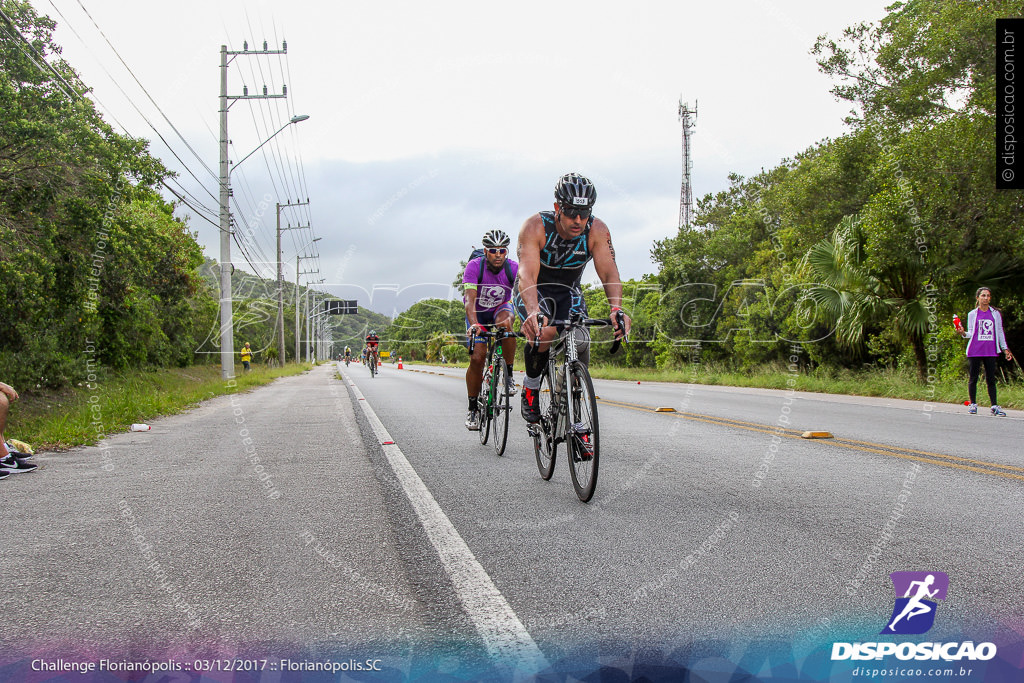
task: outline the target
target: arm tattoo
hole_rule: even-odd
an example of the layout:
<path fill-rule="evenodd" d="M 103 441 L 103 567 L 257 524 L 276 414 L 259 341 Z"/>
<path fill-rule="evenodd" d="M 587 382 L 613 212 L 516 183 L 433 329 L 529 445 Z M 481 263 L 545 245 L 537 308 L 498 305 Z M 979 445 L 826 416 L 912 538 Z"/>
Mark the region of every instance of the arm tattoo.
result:
<path fill-rule="evenodd" d="M 610 236 L 609 236 L 607 241 L 609 249 L 613 262 L 615 261 L 615 252 Z"/>

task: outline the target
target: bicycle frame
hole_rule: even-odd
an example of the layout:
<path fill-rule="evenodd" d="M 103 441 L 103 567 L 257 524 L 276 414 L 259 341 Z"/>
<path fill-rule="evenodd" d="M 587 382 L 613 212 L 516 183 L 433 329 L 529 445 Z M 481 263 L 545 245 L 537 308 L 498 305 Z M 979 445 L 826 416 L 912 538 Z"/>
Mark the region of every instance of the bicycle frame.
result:
<path fill-rule="evenodd" d="M 541 422 L 527 426 L 533 439 L 538 468 L 543 479 L 549 480 L 553 472 L 559 443 L 565 443 L 572 484 L 581 502 L 589 502 L 596 488 L 600 450 L 600 435 L 597 405 L 592 380 L 586 365 L 580 361 L 576 330 L 584 330 L 588 327 L 613 324 L 609 320 L 586 318 L 581 315 L 575 315 L 565 321 L 550 321 L 549 324 L 564 325 L 562 333 L 550 348 L 547 368 L 542 376 L 540 394 L 544 393 L 546 382 L 551 398 L 546 407 L 542 406 Z M 612 347 L 613 354 L 619 348 L 620 340 L 616 339 Z M 556 361 L 560 354 L 562 363 Z"/>
<path fill-rule="evenodd" d="M 494 448 L 497 455 L 503 455 L 507 439 L 507 431 L 510 408 L 509 397 L 505 388 L 507 367 L 505 363 L 501 342 L 506 338 L 520 336 L 520 334 L 507 332 L 504 328 L 482 331 L 478 336 L 486 339 L 486 345 L 481 392 L 478 396 L 480 420 L 480 432 L 479 436 L 481 444 L 486 444 L 489 437 L 490 429 L 494 421 Z M 500 427 L 497 420 L 500 415 L 502 419 Z"/>
<path fill-rule="evenodd" d="M 581 319 L 579 323 L 572 321 L 554 321 L 558 324 L 567 323 L 564 331 L 558 340 L 551 347 L 548 363 L 548 372 L 551 379 L 553 390 L 551 404 L 555 419 L 550 434 L 554 443 L 567 443 L 570 436 L 570 426 L 579 421 L 575 419 L 579 415 L 571 415 L 572 410 L 569 404 L 566 379 L 569 375 L 570 366 L 579 361 L 579 351 L 576 340 L 576 330 L 586 330 L 587 322 L 602 324 L 608 322 L 594 319 Z M 559 369 L 556 359 L 560 354 L 563 360 Z M 562 371 L 560 386 L 558 370 Z"/>

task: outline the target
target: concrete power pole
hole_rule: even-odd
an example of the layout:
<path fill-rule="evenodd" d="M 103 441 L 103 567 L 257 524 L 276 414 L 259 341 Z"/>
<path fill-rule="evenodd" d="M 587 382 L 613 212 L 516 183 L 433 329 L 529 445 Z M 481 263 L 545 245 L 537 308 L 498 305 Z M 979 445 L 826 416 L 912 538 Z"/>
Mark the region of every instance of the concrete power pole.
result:
<path fill-rule="evenodd" d="M 276 223 L 277 257 L 278 313 L 277 324 L 278 329 L 279 357 L 282 368 L 286 361 L 283 310 L 283 270 L 281 236 L 282 231 L 281 224 L 281 209 L 285 207 L 306 205 L 310 203 L 308 199 L 304 202 L 297 202 L 293 203 L 289 200 L 287 204 L 276 203 L 277 217 Z M 289 226 L 285 230 L 305 228 L 310 226 Z M 297 348 L 295 349 L 296 361 L 301 356 Z"/>
<path fill-rule="evenodd" d="M 227 119 L 229 100 L 283 98 L 287 96 L 287 90 L 285 85 L 282 94 L 276 95 L 267 94 L 265 85 L 263 95 L 248 95 L 247 87 L 241 96 L 228 96 L 227 91 L 227 67 L 236 55 L 258 55 L 286 54 L 286 43 L 282 43 L 282 50 L 268 50 L 266 41 L 262 51 L 249 51 L 245 42 L 243 51 L 229 51 L 225 45 L 221 46 L 220 73 L 220 153 L 219 176 L 220 191 L 219 195 L 220 259 L 220 335 L 222 379 L 234 378 L 234 358 L 232 292 L 231 280 L 233 265 L 231 261 L 230 186 L 230 174 L 228 150 L 229 143 Z"/>
<path fill-rule="evenodd" d="M 320 270 L 300 271 L 300 260 L 307 259 L 318 258 L 314 255 L 308 256 L 303 256 L 296 254 L 296 270 L 295 293 L 295 340 L 294 344 L 297 361 L 301 361 L 300 330 L 300 310 L 299 279 L 301 275 L 305 275 L 319 273 Z M 311 243 L 318 241 L 322 238 L 315 238 Z"/>

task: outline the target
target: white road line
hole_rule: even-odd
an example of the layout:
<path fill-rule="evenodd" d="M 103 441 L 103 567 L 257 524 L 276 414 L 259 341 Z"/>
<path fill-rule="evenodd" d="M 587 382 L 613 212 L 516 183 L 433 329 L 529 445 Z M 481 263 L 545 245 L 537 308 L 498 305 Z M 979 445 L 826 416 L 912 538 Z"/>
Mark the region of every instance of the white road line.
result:
<path fill-rule="evenodd" d="M 384 451 L 385 456 L 424 527 L 429 540 L 435 548 L 463 606 L 492 656 L 500 663 L 513 666 L 520 672 L 536 672 L 548 667 L 547 661 L 527 630 L 443 511 L 352 380 L 345 373 L 350 389 L 355 395 Z"/>

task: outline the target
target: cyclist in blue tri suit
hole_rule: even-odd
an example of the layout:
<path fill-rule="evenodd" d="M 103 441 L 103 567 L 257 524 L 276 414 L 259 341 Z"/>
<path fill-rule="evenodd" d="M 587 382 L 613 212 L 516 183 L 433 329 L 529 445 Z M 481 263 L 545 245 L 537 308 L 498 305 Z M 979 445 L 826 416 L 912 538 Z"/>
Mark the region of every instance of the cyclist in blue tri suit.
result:
<path fill-rule="evenodd" d="M 547 324 L 552 320 L 567 320 L 572 312 L 587 313 L 580 285 L 584 268 L 592 259 L 609 302 L 615 338 L 621 338 L 629 333 L 631 319 L 623 313 L 623 327 L 619 326 L 616 313 L 621 311 L 622 286 L 608 226 L 591 214 L 596 198 L 596 190 L 590 180 L 576 173 L 561 176 L 556 184 L 554 210 L 541 212 L 528 218 L 520 230 L 517 251 L 519 270 L 513 303 L 522 322 L 521 331 L 524 336 L 526 377 L 524 381 L 521 405 L 524 419 L 530 423 L 540 422 L 540 413 L 537 398 L 543 370 L 547 365 L 550 345 L 563 330 Z M 581 361 L 589 363 L 589 335 L 577 339 Z"/>

